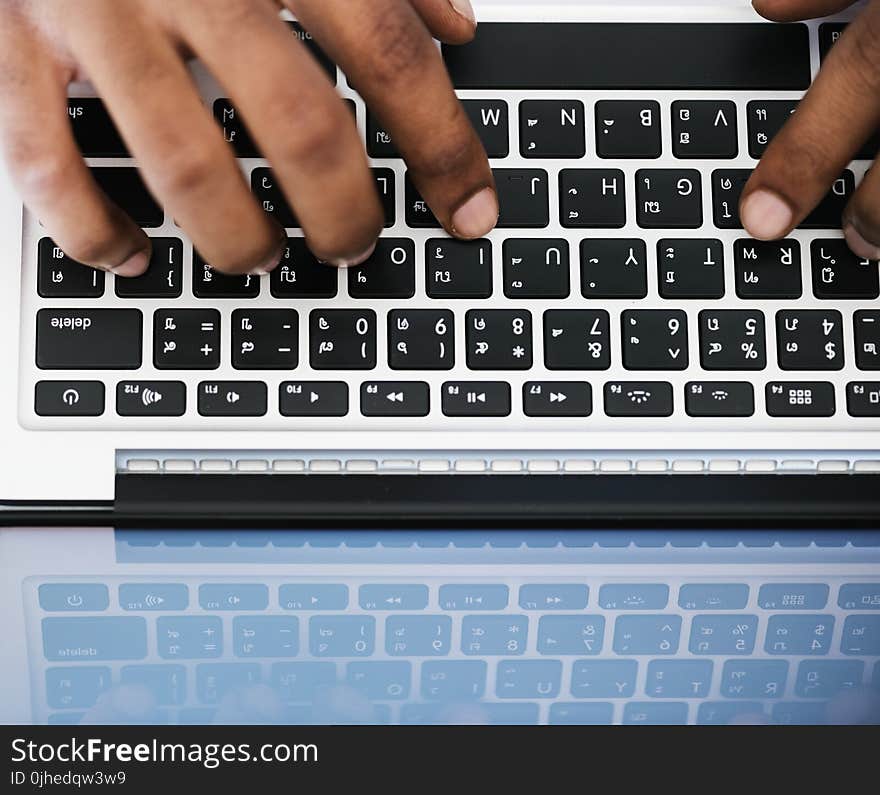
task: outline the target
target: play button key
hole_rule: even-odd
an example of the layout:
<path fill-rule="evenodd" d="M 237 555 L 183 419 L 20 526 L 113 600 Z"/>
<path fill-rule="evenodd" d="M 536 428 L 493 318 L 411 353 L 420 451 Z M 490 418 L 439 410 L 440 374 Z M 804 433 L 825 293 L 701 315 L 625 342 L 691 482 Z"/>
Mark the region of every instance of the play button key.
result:
<path fill-rule="evenodd" d="M 592 390 L 590 384 L 585 382 L 527 382 L 523 387 L 523 401 L 524 413 L 531 417 L 588 417 L 592 412 Z"/>
<path fill-rule="evenodd" d="M 349 405 L 348 385 L 343 382 L 284 382 L 279 389 L 279 404 L 281 416 L 290 417 L 341 417 L 348 415 Z"/>

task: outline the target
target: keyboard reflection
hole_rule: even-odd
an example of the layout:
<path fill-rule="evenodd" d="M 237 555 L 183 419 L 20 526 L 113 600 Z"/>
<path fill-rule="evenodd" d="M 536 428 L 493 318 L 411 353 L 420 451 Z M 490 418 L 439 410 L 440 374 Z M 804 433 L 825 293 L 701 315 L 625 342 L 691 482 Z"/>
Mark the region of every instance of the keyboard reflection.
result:
<path fill-rule="evenodd" d="M 0 531 L 16 537 L 10 569 L 21 595 L 26 637 L 20 645 L 31 680 L 6 682 L 15 690 L 30 687 L 31 722 L 60 724 L 751 724 L 880 723 L 880 532 L 587 531 L 116 531 L 63 531 L 67 555 L 58 552 L 59 531 Z"/>

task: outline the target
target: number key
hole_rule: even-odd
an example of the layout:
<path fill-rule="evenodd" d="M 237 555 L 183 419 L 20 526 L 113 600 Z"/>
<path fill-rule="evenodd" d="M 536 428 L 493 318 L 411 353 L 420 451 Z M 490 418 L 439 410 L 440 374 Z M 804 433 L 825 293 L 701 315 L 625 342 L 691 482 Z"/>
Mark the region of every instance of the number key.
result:
<path fill-rule="evenodd" d="M 857 365 L 860 370 L 869 371 L 880 370 L 880 311 L 857 311 L 854 317 Z"/>
<path fill-rule="evenodd" d="M 310 316 L 310 343 L 311 365 L 314 370 L 340 369 L 345 370 L 368 370 L 376 367 L 377 318 L 374 310 L 355 311 L 351 310 L 313 310 Z"/>
<path fill-rule="evenodd" d="M 629 370 L 683 370 L 688 368 L 688 345 L 687 314 L 682 311 L 639 310 L 623 312 L 622 324 L 624 367 Z"/>
<path fill-rule="evenodd" d="M 844 365 L 843 336 L 843 321 L 840 311 L 807 310 L 805 311 L 782 311 L 777 314 L 777 328 L 779 363 L 782 370 L 841 370 Z"/>
<path fill-rule="evenodd" d="M 278 310 L 236 310 L 232 316 L 232 354 L 233 368 L 241 370 L 291 370 L 297 368 L 298 358 L 298 316 L 295 310 L 280 309 Z"/>
<path fill-rule="evenodd" d="M 103 271 L 86 266 L 69 257 L 49 238 L 42 238 L 38 248 L 38 292 L 41 297 L 48 298 L 100 298 L 104 292 L 105 275 Z"/>
<path fill-rule="evenodd" d="M 454 353 L 455 343 L 454 316 L 451 310 L 395 310 L 388 314 L 388 354 L 390 367 L 395 370 L 447 370 L 453 368 L 455 357 Z"/>
<path fill-rule="evenodd" d="M 487 311 L 473 310 L 466 314 L 467 334 L 467 364 L 471 370 L 525 370 L 531 368 L 533 356 L 532 347 L 532 327 L 531 313 L 524 310 L 491 310 Z"/>
<path fill-rule="evenodd" d="M 701 360 L 704 370 L 762 370 L 766 368 L 766 347 L 764 314 L 760 311 L 746 310 L 703 311 L 699 316 Z"/>

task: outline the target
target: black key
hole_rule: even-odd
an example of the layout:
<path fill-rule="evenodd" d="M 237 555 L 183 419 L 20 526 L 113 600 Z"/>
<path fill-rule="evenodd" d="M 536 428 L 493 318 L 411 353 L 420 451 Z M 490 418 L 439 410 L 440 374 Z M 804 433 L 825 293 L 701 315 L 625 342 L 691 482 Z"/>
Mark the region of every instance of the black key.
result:
<path fill-rule="evenodd" d="M 674 396 L 671 384 L 664 382 L 610 382 L 605 385 L 604 393 L 605 411 L 608 417 L 670 417 L 674 410 Z"/>
<path fill-rule="evenodd" d="M 442 413 L 448 417 L 505 417 L 511 414 L 511 393 L 510 384 L 503 382 L 445 382 L 442 388 Z"/>
<path fill-rule="evenodd" d="M 509 154 L 509 112 L 507 103 L 502 100 L 475 99 L 461 101 L 464 109 L 482 142 L 489 158 L 506 158 Z"/>
<path fill-rule="evenodd" d="M 124 381 L 117 384 L 116 395 L 116 411 L 119 416 L 130 417 L 180 417 L 186 412 L 186 387 L 184 383 L 175 381 Z"/>
<path fill-rule="evenodd" d="M 743 229 L 739 213 L 739 205 L 742 192 L 752 173 L 751 169 L 724 169 L 713 171 L 712 177 L 713 209 L 714 226 L 720 229 Z"/>
<path fill-rule="evenodd" d="M 752 158 L 759 159 L 763 156 L 770 142 L 774 138 L 797 109 L 799 100 L 762 100 L 749 102 L 747 108 L 749 152 Z"/>
<path fill-rule="evenodd" d="M 404 299 L 413 297 L 415 293 L 415 245 L 412 240 L 406 239 L 382 238 L 377 243 L 375 251 L 363 265 L 348 270 L 348 287 L 350 297 L 360 299 Z"/>
<path fill-rule="evenodd" d="M 649 159 L 659 158 L 662 152 L 660 107 L 658 102 L 645 100 L 604 100 L 596 103 L 595 120 L 597 153 L 600 158 L 626 158 Z"/>
<path fill-rule="evenodd" d="M 399 159 L 400 155 L 396 148 L 390 135 L 379 122 L 373 113 L 368 108 L 366 116 L 366 130 L 367 150 L 370 157 L 378 159 Z"/>
<path fill-rule="evenodd" d="M 637 207 L 638 224 L 643 228 L 699 228 L 703 222 L 702 195 L 702 185 L 700 173 L 695 170 L 656 169 L 658 170 L 640 170 L 636 173 Z"/>
<path fill-rule="evenodd" d="M 405 179 L 405 196 L 406 224 L 412 228 L 442 228 L 440 223 L 427 203 L 416 188 L 407 172 Z"/>
<path fill-rule="evenodd" d="M 804 24 L 771 26 L 764 23 L 599 23 L 544 22 L 538 23 L 482 23 L 473 44 L 443 47 L 444 56 L 456 87 L 463 89 L 658 90 L 805 90 L 811 83 L 809 30 Z"/>
<path fill-rule="evenodd" d="M 422 382 L 367 382 L 361 386 L 361 411 L 364 417 L 426 417 L 430 411 L 430 393 L 429 384 Z"/>
<path fill-rule="evenodd" d="M 279 386 L 279 407 L 281 415 L 287 417 L 342 417 L 347 415 L 349 410 L 349 396 L 348 387 L 345 382 L 285 382 Z"/>
<path fill-rule="evenodd" d="M 232 361 L 234 369 L 243 370 L 294 370 L 298 364 L 298 313 L 291 309 L 260 309 L 258 310 L 236 310 L 232 316 Z"/>
<path fill-rule="evenodd" d="M 561 239 L 510 239 L 505 241 L 503 249 L 504 275 L 504 293 L 507 298 L 538 299 L 566 298 L 570 293 L 570 266 L 568 241 Z"/>
<path fill-rule="evenodd" d="M 842 229 L 842 220 L 844 211 L 855 190 L 855 178 L 852 171 L 847 170 L 834 183 L 829 192 L 798 228 L 811 230 L 816 229 Z"/>
<path fill-rule="evenodd" d="M 867 371 L 880 370 L 880 311 L 857 311 L 854 316 L 856 362 L 859 369 Z"/>
<path fill-rule="evenodd" d="M 522 156 L 526 158 L 583 158 L 586 153 L 586 132 L 584 104 L 577 100 L 526 100 L 520 103 L 520 144 Z"/>
<path fill-rule="evenodd" d="M 74 137 L 78 146 L 84 157 L 105 158 L 126 158 L 130 156 L 126 146 L 119 132 L 102 101 L 94 98 L 68 98 L 68 113 Z"/>
<path fill-rule="evenodd" d="M 319 370 L 335 369 L 346 370 L 368 370 L 376 367 L 377 327 L 377 320 L 375 311 L 369 309 L 359 310 L 313 310 L 310 315 L 310 356 L 312 369 Z"/>
<path fill-rule="evenodd" d="M 265 383 L 259 382 L 201 382 L 198 388 L 198 411 L 201 416 L 210 417 L 259 417 L 267 414 L 267 388 Z"/>
<path fill-rule="evenodd" d="M 312 56 L 319 64 L 333 83 L 335 85 L 337 81 L 337 69 L 335 64 L 325 52 L 320 47 L 312 35 L 302 27 L 301 23 L 295 22 L 287 22 L 288 25 L 292 31 L 306 47 Z"/>
<path fill-rule="evenodd" d="M 300 238 L 290 238 L 280 265 L 270 273 L 270 289 L 274 298 L 332 298 L 337 295 L 338 289 L 339 269 L 319 262 L 310 251 L 304 239 Z"/>
<path fill-rule="evenodd" d="M 592 389 L 590 384 L 585 382 L 557 382 L 544 381 L 540 382 L 528 382 L 523 385 L 523 410 L 527 417 L 586 417 L 592 414 Z"/>
<path fill-rule="evenodd" d="M 765 394 L 767 412 L 770 417 L 832 417 L 836 410 L 835 390 L 833 384 L 820 382 L 772 382 L 766 385 Z"/>
<path fill-rule="evenodd" d="M 218 368 L 220 363 L 221 331 L 221 322 L 220 313 L 215 309 L 173 310 L 157 310 L 154 314 L 154 366 L 160 370 L 209 370 Z"/>
<path fill-rule="evenodd" d="M 164 211 L 152 196 L 141 178 L 137 169 L 126 167 L 92 167 L 91 172 L 99 186 L 115 204 L 119 205 L 134 221 L 139 226 L 145 228 L 153 228 L 161 226 L 164 221 Z"/>
<path fill-rule="evenodd" d="M 588 239 L 582 240 L 580 249 L 581 261 L 581 288 L 584 298 L 643 298 L 647 296 L 647 249 L 644 241 L 636 239 Z"/>
<path fill-rule="evenodd" d="M 300 224 L 286 198 L 271 169 L 267 168 L 255 168 L 251 174 L 251 187 L 256 199 L 266 213 L 272 216 L 283 228 L 298 228 Z"/>
<path fill-rule="evenodd" d="M 545 365 L 548 370 L 608 370 L 611 364 L 610 339 L 610 322 L 609 313 L 604 310 L 549 310 L 544 313 L 544 349 Z"/>
<path fill-rule="evenodd" d="M 105 402 L 105 388 L 103 383 L 90 381 L 41 381 L 36 384 L 34 408 L 36 414 L 43 417 L 96 417 L 104 414 Z"/>
<path fill-rule="evenodd" d="M 837 22 L 831 23 L 824 23 L 819 26 L 819 33 L 820 55 L 823 62 L 832 49 L 848 26 L 849 23 Z"/>
<path fill-rule="evenodd" d="M 724 261 L 724 246 L 720 240 L 710 239 L 661 239 L 657 246 L 659 290 L 661 297 L 668 299 L 719 299 L 725 295 Z"/>
<path fill-rule="evenodd" d="M 451 370 L 455 361 L 455 318 L 450 310 L 395 310 L 388 313 L 388 354 L 389 366 L 394 370 Z"/>
<path fill-rule="evenodd" d="M 737 110 L 735 103 L 728 100 L 677 101 L 672 105 L 673 150 L 675 157 L 682 159 L 733 159 L 738 155 Z"/>
<path fill-rule="evenodd" d="M 542 170 L 496 169 L 494 171 L 500 206 L 498 228 L 543 228 L 549 226 L 549 180 L 547 172 Z"/>
<path fill-rule="evenodd" d="M 755 414 L 755 400 L 753 384 L 746 382 L 691 382 L 685 386 L 686 411 L 690 417 L 749 417 Z"/>
<path fill-rule="evenodd" d="M 253 274 L 231 275 L 218 272 L 194 250 L 193 255 L 192 278 L 193 283 L 192 287 L 194 296 L 198 298 L 205 298 L 250 299 L 258 297 L 260 290 L 260 276 Z"/>
<path fill-rule="evenodd" d="M 114 278 L 115 294 L 121 298 L 176 298 L 182 295 L 183 269 L 183 244 L 179 238 L 151 238 L 152 254 L 148 270 L 140 276 L 133 278 Z"/>
<path fill-rule="evenodd" d="M 99 298 L 104 294 L 105 284 L 105 272 L 84 265 L 69 257 L 49 238 L 42 238 L 38 245 L 38 292 L 41 297 L 48 298 Z"/>
<path fill-rule="evenodd" d="M 734 256 L 736 291 L 739 298 L 752 299 L 793 299 L 800 298 L 802 293 L 801 251 L 799 241 L 792 239 L 781 241 L 758 241 L 750 239 L 738 239 L 734 245 Z"/>
<path fill-rule="evenodd" d="M 383 209 L 384 219 L 384 226 L 387 228 L 393 227 L 396 222 L 396 176 L 394 170 L 387 168 L 375 168 L 371 169 L 376 185 L 379 198 Z"/>
<path fill-rule="evenodd" d="M 36 366 L 46 370 L 135 370 L 142 365 L 142 313 L 136 309 L 42 309 L 37 312 L 36 351 Z"/>
<path fill-rule="evenodd" d="M 687 315 L 684 311 L 648 310 L 632 310 L 623 312 L 621 320 L 622 342 L 624 367 L 629 370 L 687 370 L 689 358 L 688 343 Z"/>
<path fill-rule="evenodd" d="M 481 299 L 490 297 L 493 292 L 492 253 L 492 243 L 486 240 L 472 241 L 459 241 L 446 238 L 437 238 L 426 241 L 426 292 L 429 297 L 437 299 Z"/>
<path fill-rule="evenodd" d="M 525 310 L 473 310 L 466 313 L 467 367 L 473 370 L 526 370 L 531 368 L 533 358 L 531 313 Z"/>
<path fill-rule="evenodd" d="M 615 169 L 565 169 L 560 172 L 559 184 L 560 194 L 560 223 L 566 228 L 621 228 L 627 224 L 625 178 L 622 171 Z"/>
<path fill-rule="evenodd" d="M 880 382 L 854 382 L 847 385 L 847 399 L 848 413 L 854 417 L 880 417 Z"/>
<path fill-rule="evenodd" d="M 844 348 L 843 321 L 841 313 L 835 310 L 809 310 L 789 311 L 777 312 L 777 334 L 779 365 L 782 370 L 841 370 L 844 365 Z"/>
<path fill-rule="evenodd" d="M 762 311 L 752 310 L 706 310 L 699 315 L 701 362 L 703 369 L 711 371 L 718 370 L 764 370 L 767 364 L 765 320 Z"/>
<path fill-rule="evenodd" d="M 813 291 L 816 299 L 871 300 L 880 298 L 880 273 L 877 262 L 858 258 L 850 249 L 844 239 L 822 239 L 811 242 L 811 252 Z"/>
<path fill-rule="evenodd" d="M 216 122 L 221 128 L 224 139 L 232 146 L 237 157 L 244 158 L 259 158 L 263 156 L 256 145 L 240 113 L 230 100 L 226 98 L 220 98 L 213 103 L 213 114 Z"/>

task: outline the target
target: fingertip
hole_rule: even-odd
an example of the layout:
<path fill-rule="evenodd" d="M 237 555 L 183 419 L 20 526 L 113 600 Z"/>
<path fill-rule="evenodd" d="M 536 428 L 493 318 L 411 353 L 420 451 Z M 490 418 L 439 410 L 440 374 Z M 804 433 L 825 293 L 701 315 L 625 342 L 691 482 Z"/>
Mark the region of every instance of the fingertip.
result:
<path fill-rule="evenodd" d="M 137 252 L 118 265 L 109 269 L 114 275 L 126 278 L 133 278 L 143 275 L 147 270 L 149 266 L 152 251 L 148 248 Z"/>
<path fill-rule="evenodd" d="M 450 3 L 454 11 L 465 19 L 475 29 L 477 24 L 476 15 L 470 0 L 450 0 Z"/>
<path fill-rule="evenodd" d="M 754 238 L 760 240 L 777 240 L 782 238 L 790 232 L 795 222 L 794 213 L 788 202 L 780 195 L 766 188 L 758 188 L 750 193 L 743 199 L 740 209 L 740 216 L 745 230 Z"/>
<path fill-rule="evenodd" d="M 862 259 L 876 261 L 880 260 L 880 244 L 870 242 L 856 227 L 854 223 L 850 222 L 844 226 L 844 235 L 848 245 L 852 252 Z"/>
<path fill-rule="evenodd" d="M 497 225 L 499 217 L 499 205 L 496 192 L 491 188 L 487 187 L 479 191 L 468 199 L 453 213 L 451 222 L 453 235 L 461 239 L 470 240 L 481 238 L 490 232 Z"/>

